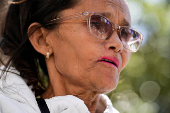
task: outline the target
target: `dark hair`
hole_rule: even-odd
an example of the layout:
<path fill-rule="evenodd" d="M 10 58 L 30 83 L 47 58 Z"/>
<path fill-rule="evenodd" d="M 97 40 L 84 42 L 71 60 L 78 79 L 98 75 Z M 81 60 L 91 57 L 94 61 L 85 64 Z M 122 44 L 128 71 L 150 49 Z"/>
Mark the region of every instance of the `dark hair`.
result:
<path fill-rule="evenodd" d="M 5 0 L 0 0 L 0 27 L 1 29 L 1 24 L 3 19 L 5 16 L 5 15 L 7 8 L 7 1 Z M 1 30 L 0 33 L 1 35 Z"/>
<path fill-rule="evenodd" d="M 54 24 L 47 24 L 50 20 L 55 18 L 64 10 L 75 6 L 78 2 L 78 0 L 26 0 L 25 2 L 18 4 L 11 4 L 9 7 L 2 31 L 2 34 L 0 43 L 0 47 L 2 50 L 3 54 L 7 55 L 9 58 L 8 63 L 4 64 L 6 68 L 4 69 L 4 73 L 11 65 L 16 68 L 15 69 L 19 71 L 21 77 L 27 80 L 27 82 L 28 86 L 32 85 L 33 86 L 32 90 L 35 91 L 35 95 L 37 96 L 43 93 L 45 89 L 44 85 L 42 81 L 41 76 L 48 75 L 48 74 L 45 61 L 44 56 L 36 51 L 35 50 L 32 46 L 28 38 L 29 37 L 27 33 L 28 28 L 32 23 L 37 22 L 41 24 L 44 27 L 51 30 L 52 29 L 58 25 Z M 15 2 L 19 2 L 16 0 L 12 1 Z M 2 59 L 1 62 L 3 62 Z"/>

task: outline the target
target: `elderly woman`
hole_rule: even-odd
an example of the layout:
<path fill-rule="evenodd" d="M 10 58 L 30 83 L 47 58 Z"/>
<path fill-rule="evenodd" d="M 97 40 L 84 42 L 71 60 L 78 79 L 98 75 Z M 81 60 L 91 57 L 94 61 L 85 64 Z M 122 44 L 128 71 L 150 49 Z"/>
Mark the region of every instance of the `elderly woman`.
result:
<path fill-rule="evenodd" d="M 131 22 L 129 10 L 126 1 L 122 0 L 26 0 L 20 1 L 14 0 L 11 4 L 9 8 L 2 32 L 2 34 L 0 46 L 4 54 L 8 56 L 9 60 L 1 69 L 3 70 L 1 75 L 0 86 L 0 111 L 3 113 L 49 113 L 113 113 L 119 112 L 113 108 L 111 102 L 105 94 L 115 89 L 118 83 L 121 70 L 126 66 L 130 58 L 131 52 L 136 52 L 139 48 L 142 41 L 142 35 L 131 27 Z M 44 88 L 43 78 L 48 75 L 48 86 Z M 41 98 L 35 100 L 38 95 Z"/>

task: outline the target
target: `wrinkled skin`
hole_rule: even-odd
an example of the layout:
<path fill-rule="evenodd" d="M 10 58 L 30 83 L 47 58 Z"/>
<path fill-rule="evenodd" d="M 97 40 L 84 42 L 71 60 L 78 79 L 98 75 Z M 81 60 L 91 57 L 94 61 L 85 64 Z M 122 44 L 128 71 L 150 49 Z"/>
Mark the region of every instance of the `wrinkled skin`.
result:
<path fill-rule="evenodd" d="M 117 32 L 114 32 L 111 37 L 107 40 L 99 39 L 91 35 L 88 30 L 86 24 L 80 23 L 86 20 L 85 16 L 82 17 L 68 20 L 68 22 L 59 26 L 59 27 L 46 34 L 47 30 L 42 28 L 34 33 L 33 37 L 39 36 L 38 33 L 42 33 L 45 38 L 40 37 L 37 42 L 41 47 L 37 47 L 33 45 L 36 50 L 42 54 L 46 55 L 47 52 L 50 52 L 50 58 L 46 60 L 50 81 L 49 86 L 46 91 L 43 95 L 43 98 L 49 98 L 55 96 L 69 95 L 73 95 L 83 100 L 88 108 L 92 113 L 99 112 L 97 111 L 103 112 L 103 110 L 96 110 L 100 99 L 99 94 L 109 92 L 116 88 L 119 80 L 119 75 L 121 71 L 127 64 L 131 55 L 130 51 L 126 50 L 123 46 L 118 36 Z M 82 0 L 78 5 L 73 8 L 65 10 L 61 13 L 63 17 L 76 14 L 77 13 L 88 11 L 100 13 L 106 12 L 109 13 L 107 16 L 112 22 L 118 25 L 123 26 L 131 25 L 130 13 L 127 5 L 125 1 L 121 0 Z M 102 62 L 98 62 L 99 59 L 104 56 L 111 57 L 118 59 L 119 63 L 118 67 Z"/>

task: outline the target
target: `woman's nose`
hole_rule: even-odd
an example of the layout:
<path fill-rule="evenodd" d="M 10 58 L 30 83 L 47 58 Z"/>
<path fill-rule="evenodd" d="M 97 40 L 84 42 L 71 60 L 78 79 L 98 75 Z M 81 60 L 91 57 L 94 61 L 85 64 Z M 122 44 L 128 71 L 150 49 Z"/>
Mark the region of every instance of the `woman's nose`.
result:
<path fill-rule="evenodd" d="M 107 39 L 105 45 L 106 49 L 112 50 L 116 52 L 120 52 L 120 54 L 123 50 L 123 44 L 118 35 L 118 34 L 119 33 L 114 31 L 110 38 Z"/>

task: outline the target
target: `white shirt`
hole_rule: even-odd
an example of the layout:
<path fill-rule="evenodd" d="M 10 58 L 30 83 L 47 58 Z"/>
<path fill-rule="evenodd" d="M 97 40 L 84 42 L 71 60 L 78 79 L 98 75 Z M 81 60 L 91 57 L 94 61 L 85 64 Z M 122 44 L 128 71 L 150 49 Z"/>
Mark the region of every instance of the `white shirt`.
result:
<path fill-rule="evenodd" d="M 16 74 L 20 74 L 13 68 L 12 69 L 11 67 L 10 72 L 6 73 L 2 76 L 0 74 L 0 113 L 41 113 L 36 101 L 35 96 L 31 90 L 27 85 L 25 81 L 19 76 Z M 45 99 L 47 105 L 50 111 L 50 113 L 90 113 L 88 109 L 84 103 L 84 101 L 76 97 L 71 95 L 66 95 L 68 96 L 57 96 L 49 99 Z M 115 108 L 114 109 L 110 100 L 106 95 L 102 94 L 101 97 L 104 101 L 107 107 L 104 113 L 119 113 Z M 2 66 L 1 69 L 3 68 Z"/>

